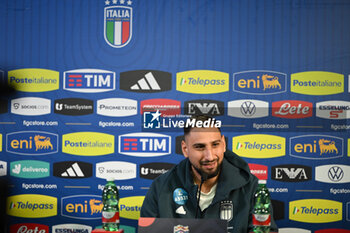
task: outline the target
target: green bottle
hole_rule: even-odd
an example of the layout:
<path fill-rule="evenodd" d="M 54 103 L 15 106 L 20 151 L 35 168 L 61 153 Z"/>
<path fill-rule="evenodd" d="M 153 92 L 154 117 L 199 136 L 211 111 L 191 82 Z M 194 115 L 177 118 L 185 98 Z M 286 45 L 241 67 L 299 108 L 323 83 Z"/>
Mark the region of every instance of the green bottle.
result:
<path fill-rule="evenodd" d="M 269 192 L 266 186 L 266 180 L 259 180 L 258 185 L 258 187 L 254 195 L 255 199 L 255 203 L 253 213 L 253 232 L 256 233 L 269 233 L 270 231 L 271 220 L 270 205 L 271 205 L 270 196 Z"/>
<path fill-rule="evenodd" d="M 104 205 L 102 211 L 102 226 L 104 230 L 109 231 L 118 231 L 119 229 L 119 194 L 118 189 L 114 182 L 114 178 L 108 178 L 102 194 L 102 200 Z"/>

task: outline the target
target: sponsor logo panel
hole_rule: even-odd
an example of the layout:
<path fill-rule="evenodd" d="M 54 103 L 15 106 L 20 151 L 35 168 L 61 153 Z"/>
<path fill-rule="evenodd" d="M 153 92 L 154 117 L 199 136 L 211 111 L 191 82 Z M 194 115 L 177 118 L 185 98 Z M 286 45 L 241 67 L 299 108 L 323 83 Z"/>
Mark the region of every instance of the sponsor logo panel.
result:
<path fill-rule="evenodd" d="M 24 194 L 18 195 L 11 196 L 7 198 L 7 204 L 6 210 L 8 215 L 17 217 L 28 218 L 42 218 L 56 216 L 57 214 L 57 198 L 49 196 L 44 195 L 32 194 Z"/>
<path fill-rule="evenodd" d="M 120 207 L 119 205 L 120 213 L 120 217 L 123 218 L 135 220 L 138 220 L 140 216 L 140 211 L 144 200 L 144 196 L 134 196 L 130 197 L 120 198 Z"/>
<path fill-rule="evenodd" d="M 57 162 L 53 164 L 53 175 L 57 177 L 64 178 L 74 179 L 91 177 L 93 172 L 92 164 L 90 163 L 83 162 L 79 161 L 65 161 L 63 162 Z"/>
<path fill-rule="evenodd" d="M 8 100 L 6 99 L 0 99 L 0 114 L 7 113 L 8 111 Z"/>
<path fill-rule="evenodd" d="M 220 93 L 229 91 L 229 74 L 224 72 L 209 70 L 194 70 L 190 71 L 180 72 L 176 74 L 176 90 L 183 92 L 197 94 L 209 94 Z"/>
<path fill-rule="evenodd" d="M 271 170 L 271 179 L 284 182 L 299 182 L 308 181 L 312 179 L 312 168 L 308 166 L 292 164 L 288 164 L 284 165 L 277 165 L 272 167 Z"/>
<path fill-rule="evenodd" d="M 350 118 L 350 102 L 346 101 L 343 101 L 338 100 L 334 101 L 327 101 L 316 103 L 316 116 L 320 118 L 337 120 L 338 119 L 346 119 Z"/>
<path fill-rule="evenodd" d="M 75 155 L 88 156 L 97 156 L 110 154 L 114 153 L 114 135 L 107 134 L 103 133 L 93 132 L 78 132 L 72 133 L 62 135 L 62 152 L 69 154 Z"/>
<path fill-rule="evenodd" d="M 157 156 L 161 156 L 166 155 L 171 153 L 171 137 L 166 135 L 154 133 L 133 133 L 129 134 L 119 135 L 119 153 L 132 156 L 148 157 Z"/>
<path fill-rule="evenodd" d="M 59 99 L 55 100 L 54 105 L 54 113 L 58 114 L 74 116 L 85 115 L 92 114 L 94 110 L 94 104 L 92 100 L 85 99 L 79 98 L 66 98 L 62 99 Z"/>
<path fill-rule="evenodd" d="M 272 116 L 283 118 L 293 119 L 298 118 L 305 118 L 312 117 L 313 109 L 313 104 L 310 102 L 303 101 L 297 100 L 285 100 L 281 101 L 277 101 L 272 103 Z"/>
<path fill-rule="evenodd" d="M 52 226 L 52 233 L 89 233 L 92 231 L 92 227 L 87 225 L 77 224 L 59 224 L 61 225 L 56 225 Z M 39 231 L 38 233 L 40 233 Z"/>
<path fill-rule="evenodd" d="M 307 159 L 329 159 L 341 157 L 343 156 L 343 139 L 337 137 L 326 135 L 305 135 L 303 136 L 296 136 L 290 138 L 290 155 L 294 157 L 302 158 Z"/>
<path fill-rule="evenodd" d="M 321 199 L 305 199 L 301 200 L 291 201 L 289 204 L 289 219 L 291 220 L 308 223 L 326 223 L 340 221 L 342 220 L 342 210 L 343 204 L 340 202 L 331 200 Z"/>
<path fill-rule="evenodd" d="M 3 139 L 2 138 L 2 134 L 0 134 L 0 152 L 2 152 L 2 143 Z"/>
<path fill-rule="evenodd" d="M 64 80 L 63 86 L 64 90 L 76 92 L 87 93 L 97 93 L 111 91 L 115 90 L 116 86 L 116 80 L 115 73 L 111 71 L 96 69 L 78 69 L 76 70 L 72 70 L 64 72 L 64 76 L 63 80 Z"/>
<path fill-rule="evenodd" d="M 27 69 L 21 69 L 13 70 L 8 72 L 8 79 L 9 85 L 14 86 L 18 91 L 29 92 L 42 92 L 51 91 L 59 89 L 59 72 L 51 70 L 45 69 L 36 69 L 31 68 Z"/>
<path fill-rule="evenodd" d="M 3 161 L 0 161 L 0 176 L 6 176 L 7 174 L 7 162 Z"/>
<path fill-rule="evenodd" d="M 269 114 L 269 103 L 264 101 L 248 99 L 244 99 L 246 100 L 241 100 L 229 101 L 228 104 L 228 115 L 233 117 L 242 118 L 258 118 L 267 117 Z"/>
<path fill-rule="evenodd" d="M 11 113 L 13 114 L 30 116 L 34 116 L 50 114 L 51 112 L 51 100 L 49 99 L 33 97 L 26 97 L 22 98 L 19 98 L 11 100 Z"/>
<path fill-rule="evenodd" d="M 150 179 L 152 180 L 165 173 L 175 166 L 175 164 L 167 163 L 148 163 L 146 164 L 141 164 L 140 167 L 139 174 L 140 172 L 140 177 L 146 179 Z"/>
<path fill-rule="evenodd" d="M 10 226 L 10 233 L 49 233 L 49 226 L 41 224 L 31 223 L 18 223 L 20 224 L 15 224 Z"/>
<path fill-rule="evenodd" d="M 56 134 L 40 131 L 21 131 L 17 132 L 9 133 L 6 136 L 6 152 L 24 155 L 43 155 L 57 153 L 58 151 L 58 135 Z"/>
<path fill-rule="evenodd" d="M 267 180 L 268 178 L 268 167 L 264 165 L 250 163 L 248 164 L 250 169 L 251 173 L 257 177 L 259 179 L 263 180 Z"/>
<path fill-rule="evenodd" d="M 278 229 L 279 231 L 277 232 L 282 233 L 311 233 L 311 231 L 309 230 L 307 230 L 299 228 L 280 228 Z"/>
<path fill-rule="evenodd" d="M 291 74 L 291 92 L 307 95 L 329 95 L 343 93 L 344 91 L 344 75 L 336 73 L 329 72 L 313 71 L 303 72 Z"/>
<path fill-rule="evenodd" d="M 107 98 L 109 99 L 105 99 L 99 100 L 97 102 L 97 114 L 106 116 L 117 117 L 122 117 L 136 115 L 137 113 L 137 101 L 135 100 L 123 98 Z"/>
<path fill-rule="evenodd" d="M 136 164 L 127 162 L 102 162 L 96 164 L 96 177 L 99 178 L 105 179 L 109 178 L 113 178 L 116 180 L 124 180 L 136 178 Z"/>
<path fill-rule="evenodd" d="M 315 169 L 316 177 L 316 181 L 327 183 L 349 183 L 350 181 L 350 166 L 346 165 L 338 164 L 327 164 L 329 165 L 317 166 Z"/>
<path fill-rule="evenodd" d="M 140 111 L 142 115 L 145 112 L 154 112 L 159 111 L 162 115 L 160 116 L 171 116 L 180 115 L 181 113 L 181 102 L 176 100 L 168 99 L 148 99 L 150 100 L 145 100 L 141 101 L 140 106 L 141 104 L 141 109 Z"/>
<path fill-rule="evenodd" d="M 257 71 L 247 71 L 235 73 L 233 75 L 233 90 L 237 92 L 248 94 L 259 95 L 265 95 L 276 94 L 286 92 L 286 78 L 287 80 L 286 74 L 273 71 L 255 70 Z"/>
<path fill-rule="evenodd" d="M 19 161 L 15 161 L 10 163 L 10 172 L 11 176 L 22 178 L 31 179 L 48 177 L 50 174 L 50 163 L 42 161 L 30 160 L 23 160 Z"/>
<path fill-rule="evenodd" d="M 171 86 L 172 82 L 171 77 L 171 73 L 162 71 L 152 70 L 137 70 L 133 71 L 124 72 L 120 73 L 120 89 L 126 91 L 144 93 L 151 93 L 158 92 L 167 91 L 171 90 Z"/>
<path fill-rule="evenodd" d="M 233 146 L 232 151 L 236 153 L 240 156 L 250 158 L 273 158 L 278 157 L 285 156 L 285 147 L 286 145 L 284 137 L 277 136 L 273 135 L 261 134 L 250 134 L 246 135 L 237 136 L 232 138 L 232 144 Z"/>
<path fill-rule="evenodd" d="M 72 195 L 74 196 L 69 196 L 61 198 L 61 215 L 69 218 L 89 220 L 94 219 L 101 219 L 101 217 L 103 205 L 101 198 L 101 196 L 95 195 Z"/>
<path fill-rule="evenodd" d="M 204 115 L 217 116 L 224 115 L 225 113 L 225 109 L 224 102 L 220 101 L 203 99 L 199 99 L 197 100 L 185 101 L 184 106 L 184 114 L 189 115 Z"/>

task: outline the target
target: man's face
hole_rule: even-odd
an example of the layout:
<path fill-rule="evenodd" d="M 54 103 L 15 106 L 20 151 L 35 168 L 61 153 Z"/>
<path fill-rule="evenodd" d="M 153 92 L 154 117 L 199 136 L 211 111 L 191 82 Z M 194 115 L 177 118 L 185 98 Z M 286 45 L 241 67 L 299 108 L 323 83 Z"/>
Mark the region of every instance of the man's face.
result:
<path fill-rule="evenodd" d="M 182 149 L 184 156 L 189 158 L 191 164 L 201 171 L 207 173 L 209 176 L 213 174 L 218 174 L 219 169 L 223 159 L 226 148 L 224 137 L 217 128 L 193 128 L 187 136 L 186 134 L 184 141 L 182 141 Z"/>

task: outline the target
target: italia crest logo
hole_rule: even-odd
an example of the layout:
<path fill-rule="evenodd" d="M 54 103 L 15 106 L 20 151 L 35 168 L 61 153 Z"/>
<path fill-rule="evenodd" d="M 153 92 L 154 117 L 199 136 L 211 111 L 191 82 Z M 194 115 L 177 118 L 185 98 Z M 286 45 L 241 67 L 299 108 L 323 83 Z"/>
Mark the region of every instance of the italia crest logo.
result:
<path fill-rule="evenodd" d="M 132 12 L 133 10 L 131 6 L 132 2 L 131 0 L 105 0 L 104 17 L 104 37 L 107 44 L 115 48 L 120 48 L 126 46 L 130 42 L 132 35 Z"/>

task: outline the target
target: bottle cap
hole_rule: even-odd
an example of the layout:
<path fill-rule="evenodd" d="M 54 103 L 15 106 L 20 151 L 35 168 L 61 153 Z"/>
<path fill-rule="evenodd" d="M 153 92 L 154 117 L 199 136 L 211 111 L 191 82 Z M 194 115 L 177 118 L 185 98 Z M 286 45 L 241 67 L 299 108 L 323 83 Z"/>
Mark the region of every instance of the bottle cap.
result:
<path fill-rule="evenodd" d="M 258 180 L 258 184 L 266 184 L 267 183 L 266 180 Z"/>

